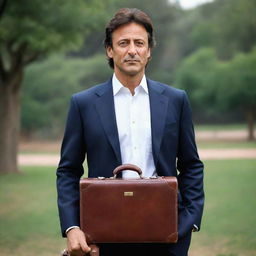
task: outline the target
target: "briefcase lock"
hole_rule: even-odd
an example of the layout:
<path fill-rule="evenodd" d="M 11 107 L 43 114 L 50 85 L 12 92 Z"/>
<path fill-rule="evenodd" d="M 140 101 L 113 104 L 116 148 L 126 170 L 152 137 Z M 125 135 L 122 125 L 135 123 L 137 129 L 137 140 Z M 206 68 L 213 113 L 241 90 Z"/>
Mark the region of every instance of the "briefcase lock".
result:
<path fill-rule="evenodd" d="M 133 196 L 135 194 L 131 191 L 126 191 L 128 192 L 124 192 L 124 196 Z"/>

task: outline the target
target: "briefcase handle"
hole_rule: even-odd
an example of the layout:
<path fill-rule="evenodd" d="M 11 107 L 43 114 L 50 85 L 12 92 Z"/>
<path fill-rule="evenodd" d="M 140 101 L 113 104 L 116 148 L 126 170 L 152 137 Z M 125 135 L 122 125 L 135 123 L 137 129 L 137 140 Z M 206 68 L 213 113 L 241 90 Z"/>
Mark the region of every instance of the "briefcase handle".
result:
<path fill-rule="evenodd" d="M 113 176 L 114 174 L 113 178 L 116 178 L 119 173 L 125 170 L 129 170 L 137 172 L 141 179 L 143 179 L 142 172 L 142 171 L 138 166 L 131 164 L 125 164 L 121 165 L 117 167 L 113 170 Z"/>

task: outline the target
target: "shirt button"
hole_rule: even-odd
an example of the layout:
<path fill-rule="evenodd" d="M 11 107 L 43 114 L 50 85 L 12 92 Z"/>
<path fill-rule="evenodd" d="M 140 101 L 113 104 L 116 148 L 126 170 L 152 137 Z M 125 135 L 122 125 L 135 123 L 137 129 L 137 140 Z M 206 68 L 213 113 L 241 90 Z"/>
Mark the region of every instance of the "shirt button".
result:
<path fill-rule="evenodd" d="M 135 121 L 132 121 L 132 124 L 135 124 Z"/>

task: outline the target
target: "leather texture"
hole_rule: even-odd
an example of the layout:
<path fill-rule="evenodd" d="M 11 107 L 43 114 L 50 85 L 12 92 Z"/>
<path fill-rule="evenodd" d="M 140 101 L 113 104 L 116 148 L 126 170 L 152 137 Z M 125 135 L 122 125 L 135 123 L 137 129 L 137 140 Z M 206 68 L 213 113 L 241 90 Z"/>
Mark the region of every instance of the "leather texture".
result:
<path fill-rule="evenodd" d="M 89 178 L 81 179 L 80 184 L 80 221 L 81 229 L 85 232 L 86 238 L 89 244 L 96 243 L 173 243 L 177 242 L 178 237 L 177 194 L 177 190 L 178 186 L 176 177 L 159 177 L 153 179 L 149 178 L 137 179 Z"/>
<path fill-rule="evenodd" d="M 131 164 L 124 164 L 122 165 L 121 165 L 115 168 L 113 171 L 114 178 L 118 176 L 121 172 L 125 170 L 129 170 L 137 172 L 140 177 L 142 178 L 141 175 L 142 175 L 142 171 L 138 166 Z"/>

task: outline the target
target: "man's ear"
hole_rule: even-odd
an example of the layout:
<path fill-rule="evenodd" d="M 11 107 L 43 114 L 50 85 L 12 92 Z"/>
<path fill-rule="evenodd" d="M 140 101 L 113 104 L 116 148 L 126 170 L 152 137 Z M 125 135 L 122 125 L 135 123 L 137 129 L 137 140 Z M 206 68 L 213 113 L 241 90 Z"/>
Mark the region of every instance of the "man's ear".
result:
<path fill-rule="evenodd" d="M 147 58 L 150 59 L 151 59 L 151 48 L 149 47 L 148 49 Z"/>
<path fill-rule="evenodd" d="M 106 53 L 109 58 L 113 58 L 113 50 L 111 46 L 107 46 L 109 47 L 106 47 Z"/>
<path fill-rule="evenodd" d="M 147 59 L 148 60 L 147 64 L 148 66 L 148 63 L 151 59 L 151 48 L 148 48 Z"/>

